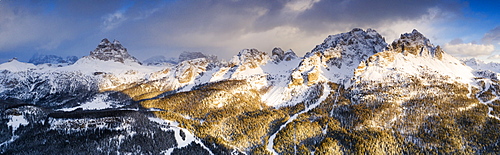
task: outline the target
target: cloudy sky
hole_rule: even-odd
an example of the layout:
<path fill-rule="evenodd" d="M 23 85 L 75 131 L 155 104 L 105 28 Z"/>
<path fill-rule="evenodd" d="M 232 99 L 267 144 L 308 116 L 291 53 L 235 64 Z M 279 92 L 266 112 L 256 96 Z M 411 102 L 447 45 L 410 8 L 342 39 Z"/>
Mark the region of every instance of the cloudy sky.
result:
<path fill-rule="evenodd" d="M 434 44 L 443 46 L 445 51 L 457 57 L 478 57 L 487 61 L 500 61 L 500 4 L 499 0 L 483 1 L 423 0 L 388 0 L 384 1 L 364 0 L 199 0 L 152 0 L 148 1 L 136 0 L 0 0 L 0 63 L 17 56 L 21 61 L 27 61 L 34 53 L 67 56 L 83 56 L 89 54 L 103 38 L 119 40 L 131 54 L 142 60 L 155 56 L 177 57 L 181 51 L 197 51 L 217 55 L 222 58 L 228 59 L 244 48 L 256 48 L 263 51 L 271 51 L 273 47 L 280 47 L 284 49 L 292 49 L 300 55 L 309 51 L 329 35 L 348 31 L 354 28 L 375 29 L 384 36 L 389 43 L 404 33 L 417 29 L 431 40 Z"/>

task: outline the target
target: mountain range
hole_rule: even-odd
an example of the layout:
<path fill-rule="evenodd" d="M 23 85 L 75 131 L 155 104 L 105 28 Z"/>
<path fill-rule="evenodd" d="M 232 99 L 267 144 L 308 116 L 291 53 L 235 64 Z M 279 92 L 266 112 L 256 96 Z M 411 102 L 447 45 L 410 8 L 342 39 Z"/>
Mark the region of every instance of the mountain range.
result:
<path fill-rule="evenodd" d="M 177 60 L 158 57 L 141 62 L 129 53 L 120 42 L 103 39 L 89 55 L 76 60 L 72 58 L 63 59 L 56 56 L 35 58 L 29 63 L 20 62 L 14 59 L 0 65 L 0 153 L 5 154 L 248 154 L 500 154 L 500 87 L 499 83 L 500 63 L 485 63 L 476 59 L 459 60 L 448 54 L 439 46 L 433 45 L 428 38 L 416 30 L 402 35 L 389 44 L 376 30 L 356 28 L 348 32 L 328 36 L 323 42 L 301 57 L 296 55 L 294 51 L 275 48 L 269 53 L 255 49 L 244 49 L 227 61 L 198 52 L 182 52 Z"/>

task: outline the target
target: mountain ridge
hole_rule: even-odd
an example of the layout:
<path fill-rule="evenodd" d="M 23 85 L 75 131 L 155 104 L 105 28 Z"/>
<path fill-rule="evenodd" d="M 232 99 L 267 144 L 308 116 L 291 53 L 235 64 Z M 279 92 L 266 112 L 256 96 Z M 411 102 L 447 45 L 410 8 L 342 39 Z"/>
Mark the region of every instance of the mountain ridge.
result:
<path fill-rule="evenodd" d="M 500 87 L 497 65 L 483 63 L 476 60 L 459 60 L 446 53 L 417 30 L 403 34 L 389 45 L 377 31 L 370 29 L 364 30 L 356 28 L 348 32 L 328 36 L 324 41 L 302 57 L 297 56 L 293 50 L 284 51 L 280 48 L 274 48 L 270 53 L 254 49 L 244 49 L 228 61 L 198 52 L 185 52 L 180 54 L 176 63 L 163 64 L 164 60 L 152 61 L 153 65 L 143 64 L 134 57 L 117 41 L 102 40 L 94 51 L 70 65 L 64 66 L 35 65 L 14 60 L 0 65 L 0 101 L 2 110 L 0 124 L 0 153 L 12 153 L 32 145 L 41 146 L 44 138 L 56 137 L 67 137 L 71 144 L 82 143 L 98 150 L 88 150 L 72 145 L 57 153 L 71 153 L 70 148 L 89 153 L 128 153 L 163 154 L 178 153 L 218 154 L 238 153 L 245 154 L 290 154 L 296 152 L 322 154 L 379 154 L 458 153 L 468 154 L 499 153 L 497 145 L 500 134 L 496 131 L 500 124 Z M 82 142 L 77 139 L 78 135 L 96 138 L 97 143 Z M 39 131 L 38 140 L 29 141 L 35 130 Z M 163 139 L 152 136 L 158 133 L 164 137 L 165 143 L 158 143 Z M 50 153 L 42 147 L 34 147 L 37 151 Z M 61 139 L 54 139 L 54 144 L 65 144 Z"/>
<path fill-rule="evenodd" d="M 90 52 L 90 55 L 89 55 L 82 58 L 96 59 L 106 61 L 112 61 L 124 63 L 125 61 L 129 61 L 134 62 L 141 64 L 139 60 L 132 56 L 128 53 L 126 48 L 123 47 L 119 41 L 115 40 L 111 42 L 106 38 L 104 38 L 98 45 L 96 49 L 95 50 Z"/>

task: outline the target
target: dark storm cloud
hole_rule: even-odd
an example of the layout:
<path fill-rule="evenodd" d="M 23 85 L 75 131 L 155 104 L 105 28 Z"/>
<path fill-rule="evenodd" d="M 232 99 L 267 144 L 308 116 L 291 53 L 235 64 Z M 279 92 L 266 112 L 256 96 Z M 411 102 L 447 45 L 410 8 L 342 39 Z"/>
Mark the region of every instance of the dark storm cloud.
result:
<path fill-rule="evenodd" d="M 94 19 L 99 19 L 99 15 L 114 8 L 111 1 L 102 2 L 105 7 L 100 5 L 92 4 L 92 1 L 20 1 L 4 0 L 0 2 L 0 11 L 2 16 L 0 18 L 0 33 L 5 40 L 0 41 L 0 50 L 16 48 L 20 46 L 33 46 L 34 49 L 40 48 L 44 49 L 53 49 L 57 47 L 60 42 L 74 38 L 78 38 L 78 36 L 87 34 L 92 28 L 100 23 Z"/>
<path fill-rule="evenodd" d="M 283 2 L 275 1 L 268 1 L 264 0 L 258 1 L 245 1 L 219 0 L 217 1 L 180 1 L 174 5 L 167 7 L 157 14 L 152 20 L 162 21 L 157 26 L 169 28 L 176 28 L 171 32 L 176 32 L 180 30 L 182 32 L 188 31 L 189 32 L 195 31 L 207 33 L 225 33 L 242 32 L 249 32 L 260 28 L 260 26 L 264 21 L 259 22 L 256 20 L 265 17 L 274 19 L 283 6 Z"/>
<path fill-rule="evenodd" d="M 71 55 L 84 55 L 93 48 L 98 41 L 107 35 L 99 30 L 103 22 L 103 17 L 108 14 L 115 12 L 121 9 L 125 6 L 130 5 L 132 1 L 124 1 L 112 0 L 108 1 L 92 0 L 81 0 L 69 1 L 63 0 L 45 1 L 1 0 L 0 5 L 0 54 L 7 56 L 14 55 L 11 53 L 16 53 L 25 60 L 30 57 L 33 53 L 38 52 L 46 54 Z"/>
<path fill-rule="evenodd" d="M 371 0 L 343 0 L 341 1 L 320 1 L 302 15 L 301 19 L 307 20 L 336 21 L 344 21 L 357 22 L 361 21 L 366 22 L 376 22 L 381 19 L 394 18 L 398 19 L 401 18 L 417 18 L 426 13 L 428 8 L 434 7 L 440 2 L 432 0 L 409 1 L 401 0 L 375 1 Z"/>
<path fill-rule="evenodd" d="M 415 20 L 420 18 L 428 13 L 429 9 L 434 8 L 441 10 L 441 12 L 452 13 L 459 13 L 460 9 L 464 5 L 459 3 L 430 0 L 421 0 L 417 1 L 407 0 L 388 0 L 384 1 L 362 0 L 334 0 L 330 1 L 321 1 L 317 3 L 310 9 L 301 14 L 296 20 L 296 23 L 301 23 L 303 29 L 319 29 L 321 30 L 327 28 L 329 24 L 344 23 L 361 26 L 372 25 L 372 26 L 384 24 L 389 21 L 408 20 Z"/>
<path fill-rule="evenodd" d="M 458 3 L 431 0 L 417 1 L 402 1 L 398 0 L 388 1 L 356 0 L 333 1 L 326 0 L 320 1 L 312 5 L 312 7 L 296 14 L 291 13 L 285 6 L 292 1 L 271 1 L 267 0 L 253 1 L 216 0 L 214 1 L 179 1 L 173 5 L 165 8 L 154 17 L 151 21 L 159 21 L 155 28 L 174 32 L 190 32 L 197 31 L 207 33 L 218 33 L 225 32 L 225 34 L 238 33 L 259 32 L 269 30 L 279 26 L 287 25 L 290 26 L 300 26 L 301 30 L 308 31 L 329 29 L 333 24 L 344 23 L 355 25 L 371 25 L 383 23 L 387 20 L 409 20 L 421 18 L 421 16 L 427 14 L 430 8 L 439 8 L 443 12 L 450 12 L 457 13 L 462 5 Z"/>
<path fill-rule="evenodd" d="M 400 1 L 396 0 L 379 2 L 370 0 L 251 0 L 206 0 L 201 1 L 187 0 L 166 0 L 150 1 L 128 0 L 79 0 L 27 1 L 1 0 L 0 5 L 0 52 L 3 56 L 12 55 L 4 53 L 15 52 L 29 56 L 34 52 L 40 52 L 50 54 L 76 55 L 81 56 L 89 53 L 103 37 L 120 40 L 132 53 L 144 56 L 172 53 L 187 50 L 210 51 L 214 54 L 223 55 L 234 55 L 239 49 L 248 48 L 258 48 L 262 50 L 269 50 L 274 46 L 286 46 L 283 48 L 297 48 L 301 51 L 310 50 L 330 33 L 349 30 L 355 27 L 371 27 L 383 32 L 386 29 L 394 29 L 395 26 L 387 27 L 388 23 L 396 26 L 401 19 L 406 21 L 419 20 L 424 16 L 429 14 L 429 9 L 435 9 L 439 10 L 435 17 L 445 13 L 458 14 L 463 4 L 450 1 Z M 406 28 L 408 24 L 404 25 L 405 31 L 410 31 L 413 27 Z"/>
<path fill-rule="evenodd" d="M 311 3 L 312 7 L 304 10 L 294 11 L 285 6 L 294 1 L 270 1 L 266 0 L 254 1 L 214 0 L 216 1 L 178 1 L 161 9 L 152 16 L 144 21 L 129 25 L 131 29 L 137 30 L 143 28 L 149 29 L 145 31 L 140 31 L 133 36 L 143 36 L 145 43 L 155 43 L 159 45 L 186 47 L 198 45 L 205 48 L 212 46 L 222 46 L 222 42 L 235 39 L 246 34 L 264 32 L 283 26 L 298 27 L 300 32 L 313 35 L 318 33 L 324 35 L 333 29 L 342 29 L 339 31 L 346 31 L 356 27 L 384 27 L 388 20 L 395 22 L 401 20 L 416 20 L 429 13 L 429 9 L 434 8 L 440 9 L 438 13 L 457 13 L 462 4 L 458 3 L 438 1 L 385 1 L 381 2 L 368 0 L 340 1 L 320 1 L 316 3 Z M 248 43 L 248 47 L 253 47 L 252 43 Z M 157 38 L 155 41 L 147 38 Z M 144 22 L 149 24 L 144 26 Z M 416 27 L 411 27 L 407 31 Z"/>
<path fill-rule="evenodd" d="M 232 39 L 250 32 L 254 32 L 271 29 L 267 24 L 261 24 L 271 20 L 257 22 L 261 17 L 276 14 L 282 9 L 285 1 L 268 1 L 264 0 L 260 1 L 222 1 L 177 1 L 156 9 L 157 10 L 146 18 L 124 22 L 120 28 L 116 31 L 125 31 L 133 36 L 139 37 L 141 42 L 150 46 L 188 47 L 198 45 L 207 48 L 216 42 L 220 42 Z M 135 12 L 129 10 L 125 16 Z"/>

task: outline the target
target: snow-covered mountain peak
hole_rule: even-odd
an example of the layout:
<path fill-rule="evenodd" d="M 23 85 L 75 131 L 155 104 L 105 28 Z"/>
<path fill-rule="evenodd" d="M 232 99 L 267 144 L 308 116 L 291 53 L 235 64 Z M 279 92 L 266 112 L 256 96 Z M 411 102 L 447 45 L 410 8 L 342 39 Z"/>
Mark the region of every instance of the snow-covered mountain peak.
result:
<path fill-rule="evenodd" d="M 255 68 L 259 66 L 267 63 L 270 59 L 269 55 L 264 52 L 260 51 L 256 49 L 245 49 L 243 50 L 242 50 L 235 56 L 230 60 L 230 64 L 231 66 L 235 66 L 237 65 L 241 67 L 242 66 L 251 68 Z M 241 68 L 239 69 L 243 69 L 245 68 Z"/>
<path fill-rule="evenodd" d="M 470 83 L 473 77 L 472 68 L 463 64 L 462 62 L 450 55 L 445 53 L 439 46 L 435 47 L 425 36 L 416 30 L 413 30 L 412 33 L 408 33 L 402 34 L 400 38 L 395 40 L 389 47 L 388 50 L 375 54 L 359 65 L 355 72 L 356 82 L 376 81 L 380 82 L 390 80 L 399 80 L 404 81 L 415 77 L 418 78 L 423 78 L 424 81 L 430 81 L 439 79 L 442 81 L 453 82 Z"/>
<path fill-rule="evenodd" d="M 359 43 L 368 45 L 373 44 L 378 44 L 385 43 L 385 39 L 377 32 L 375 30 L 369 29 L 365 31 L 359 28 L 354 28 L 354 29 L 348 32 L 334 35 L 330 35 L 326 38 L 322 44 L 316 46 L 312 51 L 312 52 L 307 54 L 306 56 L 307 58 L 307 55 L 312 55 L 313 53 L 318 51 L 321 52 L 334 48 L 343 46 L 357 44 Z M 385 44 L 383 48 L 381 49 L 385 48 Z M 378 51 L 380 50 L 375 50 Z"/>
<path fill-rule="evenodd" d="M 419 45 L 422 46 L 434 46 L 429 42 L 431 41 L 427 38 L 421 33 L 417 30 L 415 29 L 410 33 L 401 34 L 400 38 L 395 40 L 392 44 L 391 46 L 394 48 L 397 48 L 401 46 L 414 47 Z M 400 46 L 397 46 L 398 45 Z"/>
<path fill-rule="evenodd" d="M 254 49 L 243 49 L 226 64 L 225 62 L 217 62 L 216 68 L 220 67 L 220 69 L 212 75 L 210 81 L 219 81 L 225 79 L 241 80 L 245 80 L 248 82 L 252 82 L 256 87 L 260 87 L 266 85 L 266 75 L 263 71 L 262 66 L 266 65 L 271 59 L 269 55 L 265 52 Z"/>
<path fill-rule="evenodd" d="M 123 63 L 127 61 L 138 63 L 140 64 L 140 61 L 135 58 L 128 53 L 126 48 L 124 48 L 120 42 L 116 40 L 115 39 L 112 43 L 106 38 L 102 40 L 94 51 L 91 51 L 89 56 L 86 56 L 83 58 L 98 59 L 96 60 L 111 61 L 119 62 Z"/>
<path fill-rule="evenodd" d="M 182 52 L 179 56 L 178 61 L 179 63 L 183 61 L 195 59 L 202 58 L 207 58 L 207 55 L 206 55 L 201 52 L 191 52 L 186 51 Z"/>
<path fill-rule="evenodd" d="M 7 70 L 11 72 L 15 72 L 24 71 L 29 69 L 33 69 L 37 68 L 36 66 L 30 63 L 19 62 L 17 59 L 18 58 L 14 58 L 3 64 L 0 64 L 0 71 Z"/>
<path fill-rule="evenodd" d="M 277 47 L 273 49 L 272 52 L 272 60 L 278 62 L 282 61 L 284 56 L 284 51 L 280 48 Z"/>
<path fill-rule="evenodd" d="M 123 47 L 121 44 L 118 40 L 114 40 L 113 43 L 113 45 Z"/>
<path fill-rule="evenodd" d="M 274 61 L 272 62 L 278 63 L 282 61 L 289 61 L 298 58 L 298 57 L 293 50 L 289 49 L 291 50 L 284 51 L 280 48 L 277 47 L 272 50 L 272 54 L 271 59 Z"/>
<path fill-rule="evenodd" d="M 113 45 L 107 38 L 103 38 L 105 39 L 102 39 L 100 43 L 98 44 L 97 48 L 104 48 L 109 47 Z"/>
<path fill-rule="evenodd" d="M 353 77 L 355 68 L 356 69 L 360 62 L 365 60 L 373 54 L 383 51 L 388 46 L 384 38 L 374 30 L 370 29 L 365 31 L 358 28 L 356 28 L 349 32 L 328 36 L 322 44 L 316 46 L 311 52 L 307 53 L 300 65 L 294 72 L 292 76 L 292 84 L 294 85 L 306 83 L 309 85 L 326 80 L 336 83 L 345 83 Z"/>
<path fill-rule="evenodd" d="M 298 58 L 298 57 L 294 51 L 290 49 L 286 51 L 285 51 L 283 59 L 285 61 L 290 61 L 290 60 Z"/>
<path fill-rule="evenodd" d="M 477 72 L 484 71 L 492 71 L 498 73 L 500 73 L 500 63 L 491 62 L 487 63 L 481 60 L 474 58 L 471 58 L 467 59 L 461 60 L 464 64 L 472 68 Z"/>
<path fill-rule="evenodd" d="M 411 33 L 409 33 L 401 34 L 401 39 L 410 39 L 414 41 L 418 41 L 416 40 L 422 41 L 426 43 L 430 42 L 428 38 L 427 38 L 421 33 L 417 30 L 415 29 L 413 29 Z"/>
<path fill-rule="evenodd" d="M 427 38 L 422 34 L 416 30 L 415 29 L 410 33 L 408 33 L 402 34 L 400 38 L 395 40 L 391 45 L 389 48 L 393 51 L 400 52 L 406 55 L 409 54 L 417 55 L 427 57 L 425 56 L 433 57 L 438 59 L 442 59 L 444 53 L 440 46 L 435 47 L 430 41 L 428 38 Z"/>
<path fill-rule="evenodd" d="M 193 59 L 180 62 L 175 68 L 176 68 L 175 73 L 175 78 L 178 79 L 179 83 L 186 83 L 191 82 L 202 73 L 206 71 L 208 66 L 211 62 L 206 58 L 196 58 L 198 59 Z"/>
<path fill-rule="evenodd" d="M 466 59 L 462 59 L 461 61 L 467 65 L 473 68 L 475 67 L 473 66 L 478 66 L 480 64 L 484 64 L 484 62 L 475 58 L 470 58 Z"/>

